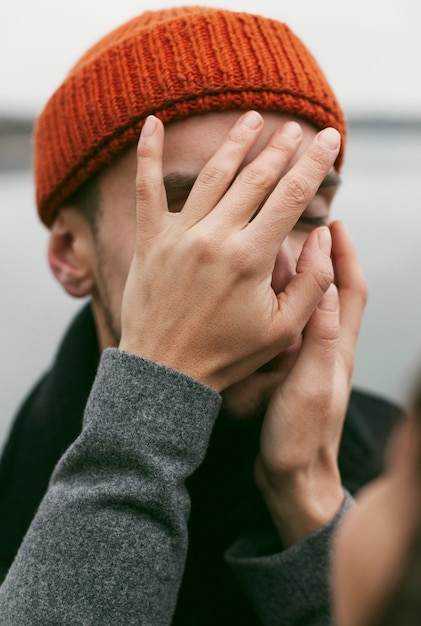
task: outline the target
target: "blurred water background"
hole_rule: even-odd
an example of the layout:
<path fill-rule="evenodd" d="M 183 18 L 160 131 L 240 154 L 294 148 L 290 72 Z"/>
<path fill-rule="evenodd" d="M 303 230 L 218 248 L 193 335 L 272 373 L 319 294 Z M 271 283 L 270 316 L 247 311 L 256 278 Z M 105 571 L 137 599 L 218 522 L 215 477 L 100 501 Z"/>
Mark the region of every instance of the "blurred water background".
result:
<path fill-rule="evenodd" d="M 419 277 L 421 265 L 421 121 L 351 120 L 346 162 L 343 173 L 343 183 L 334 204 L 333 216 L 346 222 L 357 244 L 369 285 L 370 294 L 359 343 L 354 381 L 357 386 L 373 390 L 399 402 L 405 402 L 414 371 L 421 362 L 421 282 Z M 32 176 L 30 168 L 30 123 L 12 132 L 3 130 L 0 134 L 0 283 L 2 297 L 0 311 L 1 350 L 0 355 L 0 446 L 8 430 L 13 415 L 26 392 L 50 363 L 64 329 L 81 303 L 68 297 L 53 279 L 46 261 L 47 232 L 36 217 Z"/>

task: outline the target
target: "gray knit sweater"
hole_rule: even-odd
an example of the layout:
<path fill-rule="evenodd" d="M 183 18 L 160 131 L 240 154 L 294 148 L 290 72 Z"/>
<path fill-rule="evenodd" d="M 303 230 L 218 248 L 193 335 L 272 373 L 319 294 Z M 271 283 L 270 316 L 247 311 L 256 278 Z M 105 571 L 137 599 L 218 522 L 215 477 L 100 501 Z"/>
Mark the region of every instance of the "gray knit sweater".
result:
<path fill-rule="evenodd" d="M 85 625 L 106 626 L 163 626 L 171 623 L 183 572 L 188 543 L 187 526 L 190 503 L 185 481 L 202 462 L 221 403 L 220 396 L 204 385 L 176 371 L 115 349 L 106 349 L 86 408 L 83 432 L 57 464 L 47 493 L 0 590 L 0 625 L 5 626 L 81 626 Z M 351 499 L 347 495 L 344 505 L 331 524 L 286 551 L 271 553 L 269 538 L 257 534 L 240 538 L 226 554 L 226 558 L 264 625 L 329 624 L 328 571 L 329 549 L 332 532 Z"/>

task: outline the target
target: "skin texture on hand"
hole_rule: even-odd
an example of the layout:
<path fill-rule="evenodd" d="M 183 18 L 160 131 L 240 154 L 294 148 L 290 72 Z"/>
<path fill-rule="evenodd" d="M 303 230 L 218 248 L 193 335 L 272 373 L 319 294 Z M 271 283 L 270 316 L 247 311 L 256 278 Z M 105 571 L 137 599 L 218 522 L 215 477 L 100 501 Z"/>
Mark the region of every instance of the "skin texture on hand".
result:
<path fill-rule="evenodd" d="M 336 285 L 332 284 L 318 304 L 304 331 L 302 345 L 287 375 L 276 391 L 267 410 L 262 429 L 260 451 L 255 468 L 256 479 L 284 545 L 291 545 L 331 521 L 342 504 L 343 494 L 337 463 L 338 449 L 350 392 L 355 350 L 361 319 L 366 300 L 366 285 L 356 252 L 343 224 L 336 222 L 331 225 L 332 241 L 332 255 L 335 267 Z"/>
<path fill-rule="evenodd" d="M 273 135 L 266 147 L 238 174 L 242 163 L 262 130 L 262 117 L 255 112 L 248 112 L 236 123 L 221 146 L 200 173 L 181 212 L 169 215 L 162 173 L 163 125 L 154 116 L 147 119 L 138 144 L 137 211 L 138 226 L 136 248 L 125 289 L 122 310 L 122 333 L 120 348 L 177 369 L 220 391 L 245 377 L 290 346 L 297 340 L 322 296 L 333 280 L 329 229 L 317 229 L 309 235 L 297 264 L 296 272 L 279 292 L 272 286 L 272 273 L 280 248 L 335 161 L 339 148 L 339 134 L 332 129 L 322 130 L 292 168 L 285 174 L 301 142 L 301 128 L 294 122 L 285 125 Z"/>

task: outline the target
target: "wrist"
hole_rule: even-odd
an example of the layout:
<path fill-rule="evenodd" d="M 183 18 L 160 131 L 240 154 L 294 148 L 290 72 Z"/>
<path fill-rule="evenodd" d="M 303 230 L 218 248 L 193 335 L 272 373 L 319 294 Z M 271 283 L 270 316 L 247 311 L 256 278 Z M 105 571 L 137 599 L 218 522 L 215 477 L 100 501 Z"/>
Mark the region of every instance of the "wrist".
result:
<path fill-rule="evenodd" d="M 287 473 L 281 477 L 277 476 L 276 480 L 269 480 L 258 460 L 255 471 L 256 482 L 282 542 L 285 548 L 301 541 L 314 532 L 330 523 L 337 513 L 343 503 L 344 495 L 338 468 L 336 463 L 328 468 L 309 468 Z"/>

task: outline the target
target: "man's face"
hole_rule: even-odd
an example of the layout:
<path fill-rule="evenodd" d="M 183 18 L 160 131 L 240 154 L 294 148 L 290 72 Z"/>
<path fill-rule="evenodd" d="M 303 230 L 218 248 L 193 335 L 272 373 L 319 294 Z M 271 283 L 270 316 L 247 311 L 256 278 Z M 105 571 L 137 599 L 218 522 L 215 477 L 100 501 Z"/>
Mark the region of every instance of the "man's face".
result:
<path fill-rule="evenodd" d="M 108 345 L 118 345 L 121 330 L 120 313 L 124 288 L 135 246 L 136 224 L 135 201 L 136 150 L 134 146 L 104 171 L 100 179 L 100 215 L 94 245 L 93 271 L 95 276 L 95 288 L 92 295 L 95 315 L 102 349 Z M 171 123 L 166 127 L 163 163 L 163 171 L 168 197 L 169 215 L 181 211 L 193 183 L 202 168 L 222 143 L 228 132 L 240 115 L 240 112 L 218 112 Z M 252 416 L 258 409 L 264 409 L 285 368 L 286 359 L 281 356 L 243 381 L 223 393 L 226 410 L 233 416 Z M 310 231 L 317 226 L 329 223 L 330 206 L 338 181 L 334 173 L 326 179 L 330 184 L 323 185 L 290 234 L 283 246 L 288 258 L 288 269 L 278 267 L 273 283 L 285 280 L 281 273 L 293 272 L 303 244 Z M 264 113 L 264 131 L 245 160 L 244 166 L 258 154 L 279 125 L 295 118 L 275 113 Z M 314 128 L 301 121 L 304 138 L 293 164 L 316 135 Z"/>

